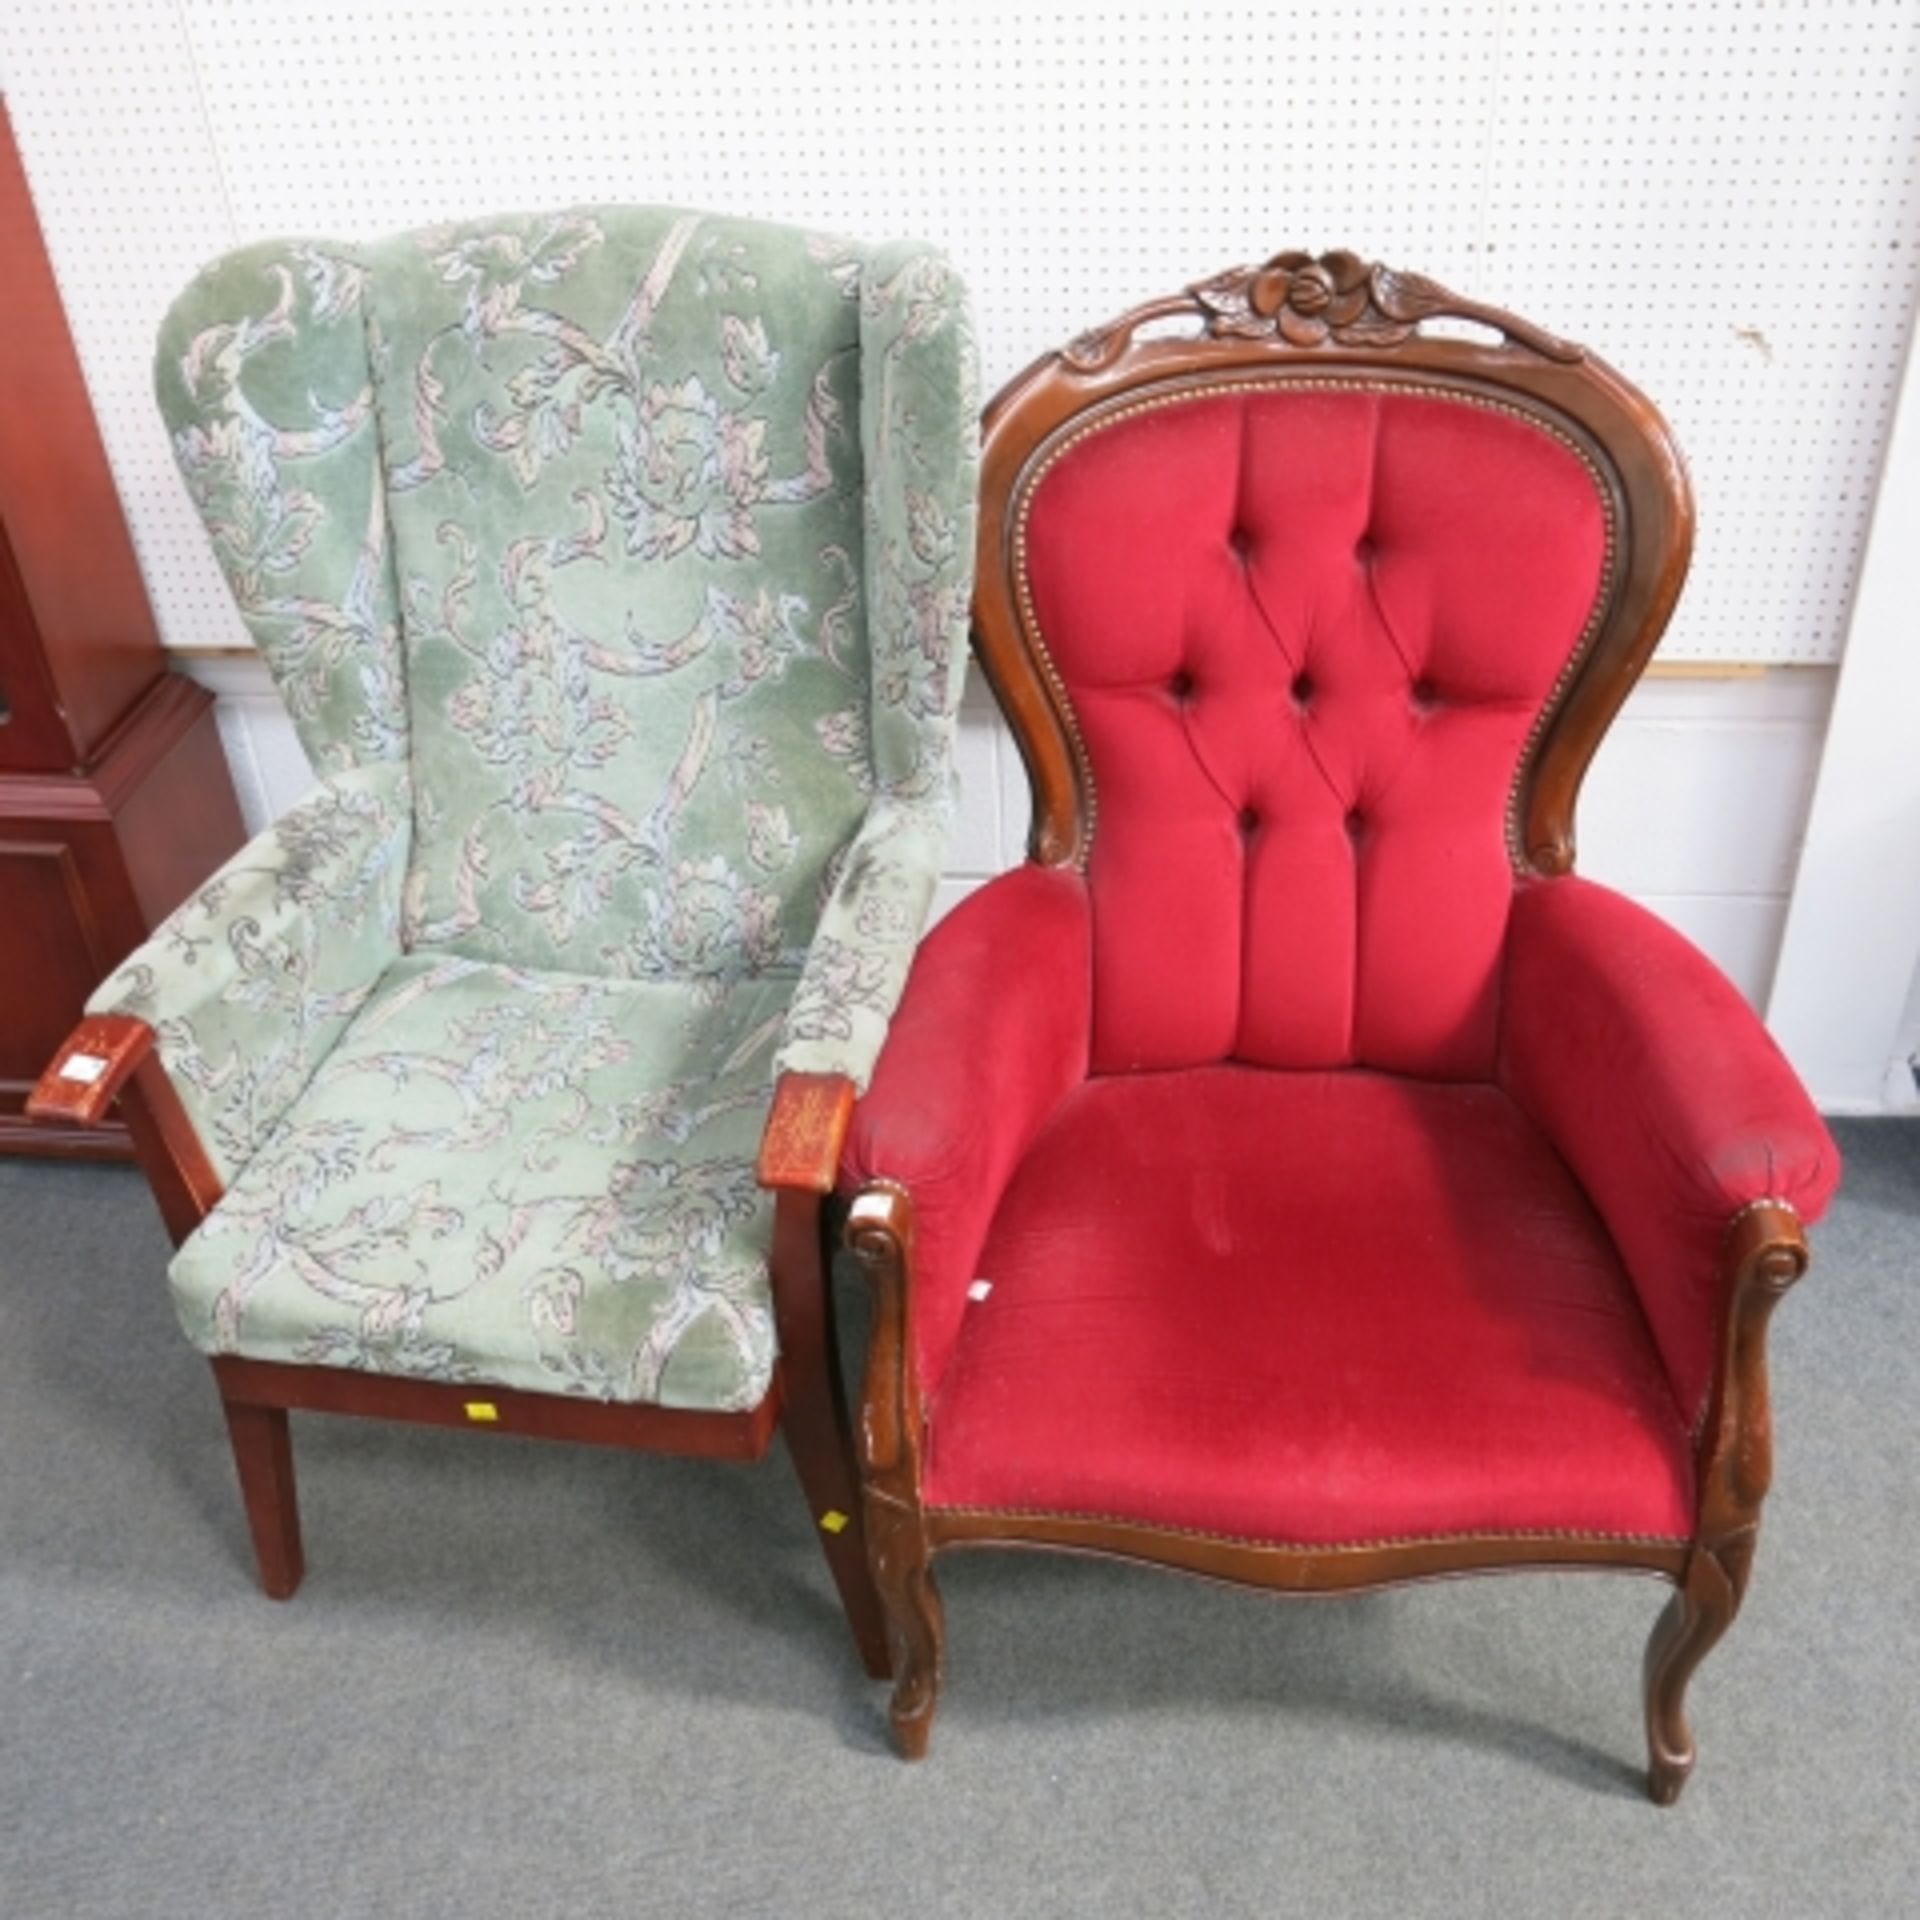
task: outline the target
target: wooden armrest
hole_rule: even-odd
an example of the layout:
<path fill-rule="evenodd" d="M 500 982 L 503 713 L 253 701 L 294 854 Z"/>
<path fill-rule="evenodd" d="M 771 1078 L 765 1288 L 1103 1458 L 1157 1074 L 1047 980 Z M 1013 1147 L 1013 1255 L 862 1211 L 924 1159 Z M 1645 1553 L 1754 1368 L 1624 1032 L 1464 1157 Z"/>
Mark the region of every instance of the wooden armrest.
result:
<path fill-rule="evenodd" d="M 835 1185 L 843 1142 L 850 1122 L 857 1093 L 853 1081 L 845 1075 L 789 1072 L 779 1078 L 759 1150 L 755 1176 L 762 1187 L 828 1193 Z"/>
<path fill-rule="evenodd" d="M 89 1015 L 76 1027 L 30 1095 L 25 1109 L 31 1117 L 84 1125 L 96 1124 L 124 1091 L 122 1112 L 174 1243 L 184 1241 L 222 1196 L 223 1182 L 155 1051 L 155 1031 L 146 1021 L 124 1014 Z"/>
<path fill-rule="evenodd" d="M 146 1021 L 126 1014 L 90 1015 L 79 1023 L 34 1088 L 25 1105 L 30 1118 L 84 1125 L 98 1124 L 154 1044 L 154 1031 Z"/>

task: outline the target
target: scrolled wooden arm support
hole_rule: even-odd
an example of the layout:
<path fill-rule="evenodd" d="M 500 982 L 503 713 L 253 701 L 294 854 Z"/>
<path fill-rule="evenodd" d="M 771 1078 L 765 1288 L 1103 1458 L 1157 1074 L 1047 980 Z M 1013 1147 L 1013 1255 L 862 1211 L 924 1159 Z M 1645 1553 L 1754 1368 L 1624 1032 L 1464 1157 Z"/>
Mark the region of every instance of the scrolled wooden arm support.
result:
<path fill-rule="evenodd" d="M 117 1100 L 171 1236 L 177 1245 L 190 1234 L 221 1197 L 224 1185 L 155 1050 L 155 1031 L 146 1021 L 124 1013 L 86 1016 L 75 1029 L 30 1094 L 25 1111 L 33 1118 L 78 1125 L 95 1125 Z"/>
<path fill-rule="evenodd" d="M 870 1562 L 888 1624 L 896 1683 L 888 1715 L 896 1742 L 904 1757 L 917 1760 L 926 1752 L 942 1675 L 944 1632 L 941 1602 L 931 1574 L 931 1552 L 920 1504 L 920 1406 L 910 1333 L 910 1277 L 913 1242 L 913 1205 L 907 1189 L 892 1182 L 871 1181 L 854 1197 L 847 1220 L 845 1240 L 873 1289 L 873 1311 L 858 1433 L 865 1483 L 866 1527 Z"/>
<path fill-rule="evenodd" d="M 1752 1567 L 1761 1510 L 1772 1476 L 1772 1430 L 1765 1339 L 1773 1308 L 1807 1269 L 1808 1251 L 1798 1216 L 1787 1203 L 1767 1199 L 1742 1210 L 1730 1224 L 1723 1261 L 1720 1349 L 1714 1384 L 1696 1456 L 1699 1510 L 1695 1542 L 1677 1593 L 1657 1624 L 1645 1655 L 1645 1700 L 1650 1760 L 1648 1790 L 1658 1805 L 1674 1804 L 1693 1768 L 1697 1751 L 1684 1706 L 1685 1689 L 1694 1671 L 1730 1625 L 1741 1605 Z"/>

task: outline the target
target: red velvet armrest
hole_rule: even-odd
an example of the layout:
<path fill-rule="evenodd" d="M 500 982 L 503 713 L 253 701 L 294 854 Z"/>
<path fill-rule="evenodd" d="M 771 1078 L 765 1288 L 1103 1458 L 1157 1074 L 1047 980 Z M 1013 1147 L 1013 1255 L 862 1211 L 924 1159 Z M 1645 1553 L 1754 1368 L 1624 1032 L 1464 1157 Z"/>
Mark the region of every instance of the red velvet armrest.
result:
<path fill-rule="evenodd" d="M 913 1339 L 921 1392 L 931 1397 L 953 1343 L 975 1264 L 1006 1183 L 1042 1123 L 1087 1073 L 1091 1006 L 1090 916 L 1084 881 L 1073 871 L 1028 865 L 986 884 L 936 927 L 919 950 L 867 1093 L 856 1106 L 841 1165 L 840 1185 L 849 1191 L 874 1178 L 906 1186 L 914 1204 Z"/>
<path fill-rule="evenodd" d="M 1601 1214 L 1634 1280 L 1685 1415 L 1698 1414 L 1711 1381 L 1717 1333 L 1716 1279 L 1732 1218 L 1758 1200 L 1784 1201 L 1807 1223 L 1819 1217 L 1839 1181 L 1839 1153 L 1790 1065 L 1734 986 L 1687 940 L 1633 902 L 1593 883 L 1569 877 L 1522 886 L 1515 899 L 1508 944 L 1498 1078 L 1566 1159 Z"/>

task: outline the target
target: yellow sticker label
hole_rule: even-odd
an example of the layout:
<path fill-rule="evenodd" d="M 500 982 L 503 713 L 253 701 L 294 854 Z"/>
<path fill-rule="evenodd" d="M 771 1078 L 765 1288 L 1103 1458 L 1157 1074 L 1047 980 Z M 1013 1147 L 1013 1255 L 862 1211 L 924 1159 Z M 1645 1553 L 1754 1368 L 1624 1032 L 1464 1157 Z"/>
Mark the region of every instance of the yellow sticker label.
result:
<path fill-rule="evenodd" d="M 465 1402 L 464 1411 L 470 1421 L 480 1423 L 495 1423 L 499 1418 L 497 1406 L 493 1403 L 482 1401 Z"/>
<path fill-rule="evenodd" d="M 837 1509 L 829 1509 L 819 1517 L 819 1525 L 823 1530 L 836 1535 L 847 1527 L 850 1523 L 849 1515 Z"/>

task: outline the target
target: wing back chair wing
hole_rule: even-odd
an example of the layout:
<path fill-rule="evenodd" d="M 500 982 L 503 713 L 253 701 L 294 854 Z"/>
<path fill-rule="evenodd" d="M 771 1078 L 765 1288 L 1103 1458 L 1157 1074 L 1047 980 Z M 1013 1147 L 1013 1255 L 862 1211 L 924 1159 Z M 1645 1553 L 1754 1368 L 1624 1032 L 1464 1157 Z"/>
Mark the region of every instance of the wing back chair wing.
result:
<path fill-rule="evenodd" d="M 272 672 L 321 782 L 170 920 L 93 998 L 90 1022 L 42 1083 L 49 1110 L 128 1101 L 179 1248 L 171 1278 L 186 1331 L 216 1361 L 270 1589 L 298 1579 L 284 1408 L 311 1404 L 744 1455 L 759 1452 L 780 1413 L 869 1661 L 884 1661 L 863 1552 L 818 1236 L 841 1134 L 883 1037 L 940 869 L 973 546 L 972 336 L 960 287 L 939 255 L 671 209 L 596 207 L 431 229 L 364 246 L 275 241 L 219 260 L 184 292 L 164 324 L 155 377 L 181 469 L 238 606 Z"/>
<path fill-rule="evenodd" d="M 936 1553 L 997 1542 L 1097 1550 L 1290 1590 L 1347 1588 L 1470 1568 L 1607 1564 L 1663 1575 L 1681 1588 L 1650 1649 L 1646 1698 L 1654 1796 L 1673 1798 L 1693 1759 L 1682 1691 L 1743 1592 L 1767 1469 L 1763 1323 L 1838 1175 L 1832 1146 L 1790 1070 L 1739 995 L 1686 943 L 1632 904 L 1572 876 L 1574 798 L 1593 750 L 1657 641 L 1684 579 L 1693 515 L 1681 459 L 1652 404 L 1593 356 L 1522 321 L 1348 255 L 1284 255 L 1144 307 L 1029 368 L 988 407 L 975 607 L 977 651 L 1020 741 L 1035 796 L 1029 864 L 964 901 L 922 948 L 843 1162 L 852 1243 L 878 1288 L 863 1418 L 871 1553 L 898 1654 L 893 1724 L 905 1752 L 924 1751 L 942 1672 Z"/>

